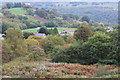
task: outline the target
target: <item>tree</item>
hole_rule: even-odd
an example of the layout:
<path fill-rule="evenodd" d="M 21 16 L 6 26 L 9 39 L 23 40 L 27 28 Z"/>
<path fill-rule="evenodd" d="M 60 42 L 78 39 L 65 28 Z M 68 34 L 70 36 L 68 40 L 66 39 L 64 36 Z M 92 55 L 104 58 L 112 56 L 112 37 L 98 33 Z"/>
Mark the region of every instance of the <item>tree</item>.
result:
<path fill-rule="evenodd" d="M 76 41 L 73 36 L 68 36 L 67 39 L 67 43 L 75 43 Z"/>
<path fill-rule="evenodd" d="M 11 3 L 7 3 L 6 5 L 8 9 L 9 9 L 14 7 L 14 3 L 10 2 Z"/>
<path fill-rule="evenodd" d="M 27 32 L 23 32 L 23 35 L 26 40 L 30 35 L 35 35 L 33 33 Z"/>
<path fill-rule="evenodd" d="M 49 32 L 47 28 L 45 27 L 41 27 L 38 32 L 39 33 L 43 33 L 47 35 L 49 34 Z"/>
<path fill-rule="evenodd" d="M 50 21 L 46 23 L 45 22 L 44 26 L 49 27 L 57 27 L 57 25 L 52 21 Z"/>
<path fill-rule="evenodd" d="M 36 46 L 37 45 L 38 47 L 39 43 L 36 39 L 26 39 L 25 41 L 28 48 L 30 49 L 31 46 Z"/>
<path fill-rule="evenodd" d="M 29 9 L 27 10 L 28 14 L 33 16 L 34 14 L 34 10 L 33 9 Z"/>
<path fill-rule="evenodd" d="M 58 31 L 56 27 L 52 30 L 52 34 L 58 34 Z"/>
<path fill-rule="evenodd" d="M 3 9 L 2 12 L 4 15 L 11 15 L 11 14 L 8 9 Z"/>
<path fill-rule="evenodd" d="M 46 52 L 52 51 L 55 46 L 59 46 L 64 44 L 64 40 L 61 36 L 57 35 L 48 35 L 48 36 L 40 41 L 40 45 L 44 48 Z"/>
<path fill-rule="evenodd" d="M 87 22 L 83 22 L 79 28 L 75 31 L 74 36 L 75 39 L 78 40 L 80 39 L 84 41 L 87 41 L 88 37 L 90 37 L 92 35 L 92 31 L 89 27 Z"/>
<path fill-rule="evenodd" d="M 79 59 L 80 57 L 82 61 L 83 59 L 86 63 L 87 64 L 93 64 L 97 63 L 102 60 L 113 60 L 111 59 L 111 55 L 110 55 L 112 50 L 111 49 L 111 42 L 110 41 L 111 37 L 108 35 L 101 33 L 97 33 L 99 32 L 96 33 L 92 36 L 91 36 L 87 42 L 83 43 L 83 46 L 81 48 L 81 53 L 79 55 Z"/>
<path fill-rule="evenodd" d="M 2 33 L 4 34 L 7 29 L 9 26 L 9 24 L 5 22 L 3 22 L 2 25 Z"/>
<path fill-rule="evenodd" d="M 21 7 L 22 5 L 22 3 L 21 2 L 18 2 L 14 3 L 14 5 L 15 9 L 17 7 Z"/>
<path fill-rule="evenodd" d="M 118 56 L 120 55 L 119 52 L 120 47 L 119 46 L 120 44 L 119 39 L 120 41 L 120 36 L 119 31 L 120 29 L 116 29 L 118 30 L 111 31 L 106 33 L 110 36 L 111 36 L 111 44 L 112 48 L 110 49 L 112 49 L 111 54 L 111 58 L 116 59 L 119 63 L 119 57 Z"/>
<path fill-rule="evenodd" d="M 5 3 L 3 6 L 2 4 L 2 9 L 6 9 L 7 7 L 7 5 Z"/>
<path fill-rule="evenodd" d="M 90 22 L 90 18 L 87 16 L 83 16 L 81 20 L 84 21 L 86 21 L 88 24 Z"/>
<path fill-rule="evenodd" d="M 106 30 L 104 27 L 95 27 L 94 29 L 95 33 L 97 31 L 104 32 L 105 34 Z"/>
<path fill-rule="evenodd" d="M 111 37 L 108 35 L 101 33 L 96 32 L 95 34 L 88 39 L 88 41 L 87 41 L 83 43 L 84 42 L 80 43 L 82 42 L 77 42 L 77 44 L 75 44 L 67 48 L 55 48 L 53 52 L 51 53 L 52 61 L 57 62 L 64 62 L 73 63 L 88 64 L 86 65 L 91 64 L 95 64 L 101 62 L 105 62 L 107 64 L 116 64 L 116 60 L 118 60 L 114 57 L 116 56 L 115 53 L 112 52 L 116 52 L 112 46 L 111 43 Z"/>
<path fill-rule="evenodd" d="M 9 53 L 10 59 L 11 60 L 15 59 L 17 57 L 24 55 L 26 55 L 27 51 L 27 48 L 24 42 L 23 37 L 21 30 L 13 28 L 9 28 L 6 33 L 8 33 L 6 35 L 5 42 L 3 44 L 3 48 L 6 53 Z"/>
<path fill-rule="evenodd" d="M 27 57 L 28 57 L 28 60 L 37 61 L 42 60 L 43 57 L 44 59 L 45 55 L 44 49 L 40 48 L 38 40 L 34 39 L 26 39 L 25 41 L 28 48 L 29 53 Z"/>
<path fill-rule="evenodd" d="M 20 15 L 16 16 L 19 18 L 17 19 L 23 20 L 27 20 L 29 18 L 26 16 Z"/>

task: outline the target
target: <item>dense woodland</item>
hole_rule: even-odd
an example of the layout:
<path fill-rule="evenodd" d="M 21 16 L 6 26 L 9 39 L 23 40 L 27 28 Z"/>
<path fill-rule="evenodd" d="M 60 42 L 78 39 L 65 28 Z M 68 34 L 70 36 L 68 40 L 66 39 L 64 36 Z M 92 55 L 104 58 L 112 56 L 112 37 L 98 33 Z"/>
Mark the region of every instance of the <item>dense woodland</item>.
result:
<path fill-rule="evenodd" d="M 36 78 L 41 78 L 46 74 L 48 79 L 49 78 L 55 78 L 61 75 L 62 73 L 58 75 L 50 76 L 49 77 L 47 72 L 42 74 L 36 71 L 30 72 L 33 68 L 33 66 L 37 69 L 37 63 L 44 61 L 50 62 L 51 64 L 55 63 L 60 65 L 57 65 L 59 66 L 63 67 L 63 65 L 67 67 L 67 63 L 69 68 L 70 65 L 76 66 L 76 69 L 79 69 L 76 64 L 80 64 L 84 71 L 85 70 L 92 70 L 85 73 L 80 72 L 83 70 L 75 72 L 74 71 L 74 75 L 68 76 L 64 78 L 78 78 L 82 77 L 77 75 L 85 75 L 89 73 L 96 68 L 99 68 L 94 65 L 109 65 L 113 66 L 113 64 L 115 69 L 117 64 L 118 66 L 119 58 L 119 50 L 118 52 L 119 47 L 119 43 L 118 38 L 119 38 L 118 29 L 119 31 L 118 25 L 112 25 L 105 23 L 93 22 L 89 16 L 81 16 L 70 14 L 64 14 L 59 12 L 55 9 L 49 9 L 47 10 L 43 8 L 37 8 L 32 6 L 25 3 L 7 3 L 2 6 L 2 10 L 0 16 L 2 19 L 2 23 L 0 27 L 2 27 L 2 31 L 0 33 L 3 34 L 4 39 L 0 41 L 2 41 L 2 51 L 3 71 L 3 75 L 11 76 L 15 78 L 18 77 Z M 73 35 L 59 35 L 57 27 L 75 28 L 77 28 L 76 29 Z M 37 28 L 37 27 L 41 27 L 38 29 L 38 33 L 43 33 L 47 36 L 45 38 L 36 36 L 31 32 L 22 31 L 26 29 Z M 104 76 L 106 72 L 101 72 L 100 74 L 100 71 L 105 69 L 106 70 L 104 67 L 100 67 L 96 73 L 97 75 L 92 76 L 95 73 L 91 73 L 92 74 L 86 77 L 99 77 Z M 24 72 L 24 75 L 19 75 L 20 73 L 18 75 L 18 69 L 23 72 Z M 12 68 L 12 64 L 14 64 L 13 70 L 14 69 L 13 73 L 9 69 L 11 65 L 11 69 Z M 20 68 L 14 67 L 18 65 L 23 65 L 22 68 L 18 67 Z M 21 12 L 17 13 L 15 9 L 21 10 Z M 35 61 L 35 65 L 30 66 L 31 63 Z M 109 31 L 107 28 L 109 27 L 113 28 L 113 29 Z M 54 27 L 54 29 L 46 29 L 49 27 Z M 116 71 L 114 75 L 116 75 L 120 73 Z M 107 73 L 107 75 L 111 75 L 110 78 L 113 74 L 109 73 Z M 28 64 L 29 66 L 23 66 L 25 65 L 23 64 Z M 23 67 L 24 69 L 25 67 L 26 73 L 25 74 Z M 63 74 L 67 71 L 63 70 Z M 53 67 L 58 67 L 55 64 Z M 93 67 L 93 68 L 87 66 L 89 65 Z M 51 74 L 54 74 L 50 70 Z M 66 63 L 64 64 L 59 64 L 60 63 Z M 16 62 L 14 61 L 18 61 L 18 63 Z M 69 73 L 73 74 L 73 72 Z"/>

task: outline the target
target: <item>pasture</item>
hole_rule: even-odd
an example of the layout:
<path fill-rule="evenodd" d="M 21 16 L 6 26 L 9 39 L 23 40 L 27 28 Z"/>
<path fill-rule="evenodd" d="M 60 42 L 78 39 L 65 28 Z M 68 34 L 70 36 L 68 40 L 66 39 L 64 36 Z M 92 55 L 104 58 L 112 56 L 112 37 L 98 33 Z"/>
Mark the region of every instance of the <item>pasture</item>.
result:
<path fill-rule="evenodd" d="M 69 30 L 76 30 L 78 28 L 69 28 L 58 27 L 56 28 L 60 31 Z M 38 28 L 34 28 L 32 29 L 28 29 L 22 31 L 29 32 L 36 32 L 40 29 Z M 51 28 L 46 28 L 49 29 L 54 29 L 54 27 L 49 27 Z"/>
<path fill-rule="evenodd" d="M 22 8 L 12 8 L 8 10 L 13 14 L 18 15 L 28 14 L 27 13 L 27 11 Z"/>

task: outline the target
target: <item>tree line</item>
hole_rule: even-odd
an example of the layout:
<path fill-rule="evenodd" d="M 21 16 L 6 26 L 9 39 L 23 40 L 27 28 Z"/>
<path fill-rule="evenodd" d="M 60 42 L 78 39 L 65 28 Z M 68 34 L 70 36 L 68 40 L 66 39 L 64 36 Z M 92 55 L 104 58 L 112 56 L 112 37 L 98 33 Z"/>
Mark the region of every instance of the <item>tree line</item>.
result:
<path fill-rule="evenodd" d="M 3 42 L 3 61 L 7 62 L 21 56 L 26 56 L 28 60 L 29 61 L 33 60 L 35 61 L 39 61 L 43 59 L 43 58 L 47 56 L 51 57 L 52 60 L 50 61 L 57 62 L 64 62 L 71 63 L 90 64 L 94 64 L 98 63 L 105 64 L 118 64 L 118 59 L 119 61 L 118 54 L 118 50 L 119 48 L 118 43 L 118 39 L 119 35 L 117 30 L 112 31 L 108 32 L 97 31 L 97 32 L 92 31 L 87 22 L 83 22 L 80 27 L 76 30 L 73 36 L 71 35 L 67 35 L 61 36 L 57 34 L 51 34 L 46 36 L 46 38 L 42 38 L 30 37 L 24 38 L 23 33 L 21 30 L 13 28 L 8 29 L 6 35 L 5 39 Z M 44 31 L 43 29 L 39 31 Z"/>

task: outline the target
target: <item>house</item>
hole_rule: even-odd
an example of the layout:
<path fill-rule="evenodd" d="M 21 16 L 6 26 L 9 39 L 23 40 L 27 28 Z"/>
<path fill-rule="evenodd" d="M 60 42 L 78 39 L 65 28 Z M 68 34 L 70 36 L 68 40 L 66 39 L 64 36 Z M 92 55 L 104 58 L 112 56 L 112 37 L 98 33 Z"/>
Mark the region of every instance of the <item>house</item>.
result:
<path fill-rule="evenodd" d="M 32 5 L 29 3 L 24 3 L 27 5 Z"/>
<path fill-rule="evenodd" d="M 47 36 L 43 33 L 34 33 L 34 36 L 41 37 L 45 37 Z"/>
<path fill-rule="evenodd" d="M 73 35 L 74 34 L 74 30 L 66 30 L 62 31 L 58 31 L 60 35 Z"/>
<path fill-rule="evenodd" d="M 60 35 L 64 35 L 67 34 L 63 31 L 59 31 L 58 29 L 58 34 Z"/>
<path fill-rule="evenodd" d="M 73 35 L 74 34 L 74 30 L 64 30 L 64 32 L 70 35 Z"/>
<path fill-rule="evenodd" d="M 113 28 L 112 27 L 108 27 L 106 28 L 108 32 L 111 31 L 113 31 Z"/>
<path fill-rule="evenodd" d="M 4 36 L 3 38 L 4 34 L 0 34 L 0 40 L 4 40 Z"/>

